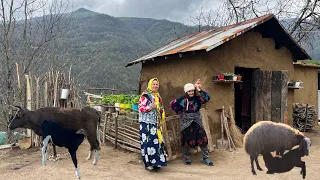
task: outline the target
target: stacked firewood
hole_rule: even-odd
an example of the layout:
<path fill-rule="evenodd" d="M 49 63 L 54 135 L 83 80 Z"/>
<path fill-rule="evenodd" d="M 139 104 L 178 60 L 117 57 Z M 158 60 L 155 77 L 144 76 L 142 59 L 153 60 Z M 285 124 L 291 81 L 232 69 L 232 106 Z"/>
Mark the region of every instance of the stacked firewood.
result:
<path fill-rule="evenodd" d="M 314 123 L 314 122 L 317 118 L 317 114 L 315 106 L 316 105 L 298 103 L 294 103 L 293 106 L 293 124 L 294 128 L 298 129 L 298 130 L 303 132 L 307 131 L 311 131 L 313 127 Z"/>

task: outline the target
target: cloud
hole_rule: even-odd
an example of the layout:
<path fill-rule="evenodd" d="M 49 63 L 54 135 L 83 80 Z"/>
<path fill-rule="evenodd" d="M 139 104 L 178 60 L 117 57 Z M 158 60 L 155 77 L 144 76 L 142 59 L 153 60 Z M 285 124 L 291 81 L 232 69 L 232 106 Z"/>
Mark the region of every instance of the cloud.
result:
<path fill-rule="evenodd" d="M 209 9 L 213 8 L 221 2 L 221 0 L 160 0 L 115 0 L 76 0 L 78 1 L 74 4 L 76 9 L 82 7 L 97 12 L 119 17 L 141 17 L 159 19 L 167 19 L 172 21 L 176 21 L 189 24 L 190 16 L 197 14 L 200 8 Z"/>

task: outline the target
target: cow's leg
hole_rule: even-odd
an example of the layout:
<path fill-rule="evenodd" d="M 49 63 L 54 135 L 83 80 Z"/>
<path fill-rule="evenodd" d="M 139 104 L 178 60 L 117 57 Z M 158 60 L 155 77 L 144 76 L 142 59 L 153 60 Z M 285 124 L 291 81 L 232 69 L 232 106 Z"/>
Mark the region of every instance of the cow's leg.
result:
<path fill-rule="evenodd" d="M 92 131 L 86 130 L 87 134 L 87 138 L 90 144 L 90 150 L 89 155 L 87 159 L 87 160 L 91 159 L 92 153 L 95 149 L 95 155 L 93 163 L 95 165 L 97 164 L 99 156 L 100 145 L 98 140 L 97 137 L 96 131 Z"/>
<path fill-rule="evenodd" d="M 77 164 L 76 152 L 70 152 L 69 150 L 69 153 L 72 159 L 75 169 L 76 176 L 77 176 L 79 180 L 80 178 L 80 174 L 78 169 Z"/>
<path fill-rule="evenodd" d="M 43 141 L 42 154 L 42 162 L 43 166 L 46 166 L 46 162 L 47 156 L 46 158 L 47 153 L 47 149 L 46 151 L 48 143 L 51 138 L 51 136 L 49 135 L 45 137 Z"/>
<path fill-rule="evenodd" d="M 97 165 L 97 164 L 99 157 L 99 151 L 97 150 L 95 150 L 95 157 L 93 163 L 93 165 Z"/>
<path fill-rule="evenodd" d="M 86 160 L 90 160 L 92 157 L 92 149 L 91 151 L 92 148 L 90 146 L 90 150 L 87 158 L 86 159 Z"/>

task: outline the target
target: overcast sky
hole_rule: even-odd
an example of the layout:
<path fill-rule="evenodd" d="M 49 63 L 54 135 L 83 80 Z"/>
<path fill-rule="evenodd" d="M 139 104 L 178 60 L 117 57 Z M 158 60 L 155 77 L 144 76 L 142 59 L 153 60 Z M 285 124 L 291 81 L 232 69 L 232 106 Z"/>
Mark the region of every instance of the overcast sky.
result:
<path fill-rule="evenodd" d="M 186 24 L 190 24 L 190 15 L 197 14 L 202 6 L 205 10 L 208 9 L 213 9 L 220 4 L 222 0 L 74 0 L 73 9 L 84 8 L 97 12 L 107 14 L 112 16 L 121 17 L 144 17 L 158 19 L 168 19 L 168 20 L 181 22 Z"/>

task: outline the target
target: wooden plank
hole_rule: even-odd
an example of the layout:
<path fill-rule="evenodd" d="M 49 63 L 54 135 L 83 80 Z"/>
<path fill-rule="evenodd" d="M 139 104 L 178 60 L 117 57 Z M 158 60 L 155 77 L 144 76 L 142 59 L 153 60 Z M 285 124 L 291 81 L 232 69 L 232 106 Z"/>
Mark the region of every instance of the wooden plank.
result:
<path fill-rule="evenodd" d="M 271 99 L 271 121 L 276 122 L 281 122 L 281 96 L 282 92 L 281 87 L 282 81 L 281 83 L 282 72 L 280 71 L 273 71 L 272 74 L 272 82 Z"/>
<path fill-rule="evenodd" d="M 281 80 L 282 84 L 281 85 L 281 121 L 282 123 L 287 122 L 289 122 L 288 118 L 288 107 L 287 103 L 288 95 L 288 90 L 287 86 L 288 82 L 288 71 L 282 71 L 282 75 Z"/>
<path fill-rule="evenodd" d="M 206 132 L 208 139 L 208 144 L 209 152 L 212 152 L 214 150 L 213 141 L 211 134 L 210 128 L 209 125 L 209 120 L 207 110 L 203 108 L 201 108 L 200 111 L 202 117 L 202 121 L 203 123 L 204 129 Z"/>
<path fill-rule="evenodd" d="M 262 103 L 261 99 L 263 98 L 262 87 L 263 89 L 263 72 L 259 70 L 255 70 L 253 73 L 252 82 L 251 107 L 251 123 L 252 125 L 259 121 L 261 121 L 263 118 L 263 110 Z"/>
<path fill-rule="evenodd" d="M 103 139 L 103 144 L 105 144 L 105 141 L 106 137 L 105 139 L 106 132 L 106 128 L 108 116 L 110 114 L 104 114 L 104 118 L 103 131 L 103 137 L 102 135 Z"/>
<path fill-rule="evenodd" d="M 117 111 L 115 119 L 115 140 L 114 147 L 116 150 L 117 146 L 118 134 L 118 111 Z"/>
<path fill-rule="evenodd" d="M 263 74 L 263 87 L 262 91 L 263 93 L 262 100 L 263 106 L 262 104 L 263 112 L 263 119 L 260 120 L 266 120 L 270 121 L 271 119 L 271 94 L 272 76 L 272 71 L 264 71 Z"/>

